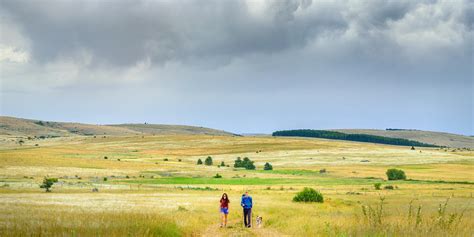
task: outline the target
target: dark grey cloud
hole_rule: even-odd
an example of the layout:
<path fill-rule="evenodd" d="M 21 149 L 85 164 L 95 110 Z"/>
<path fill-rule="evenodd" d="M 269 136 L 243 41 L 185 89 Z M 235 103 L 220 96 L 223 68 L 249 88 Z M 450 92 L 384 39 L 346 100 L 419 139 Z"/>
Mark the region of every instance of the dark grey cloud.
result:
<path fill-rule="evenodd" d="M 330 1 L 303 0 L 247 1 L 194 0 L 188 1 L 117 1 L 1 0 L 0 5 L 0 72 L 2 79 L 0 84 L 2 113 L 28 117 L 58 116 L 50 119 L 75 120 L 69 116 L 88 122 L 119 122 L 147 120 L 151 117 L 159 117 L 153 122 L 200 124 L 240 132 L 255 132 L 298 127 L 328 128 L 333 127 L 405 127 L 473 134 L 473 45 L 474 3 L 470 1 L 429 0 L 369 1 L 350 0 Z M 38 102 L 35 106 L 27 104 L 28 99 Z M 282 108 L 292 113 L 281 115 Z M 60 108 L 60 115 L 50 107 Z M 121 108 L 131 112 L 123 115 Z M 106 115 L 96 115 L 103 110 Z"/>
<path fill-rule="evenodd" d="M 148 56 L 153 62 L 180 61 L 192 62 L 196 60 L 217 58 L 226 61 L 246 54 L 265 53 L 269 54 L 295 47 L 304 47 L 311 41 L 324 37 L 337 37 L 347 31 L 350 24 L 355 25 L 357 33 L 362 37 L 369 37 L 371 30 L 383 30 L 387 28 L 387 22 L 399 20 L 417 4 L 410 1 L 366 2 L 315 2 L 303 0 L 269 1 L 262 4 L 255 1 L 126 1 L 43 1 L 7 0 L 2 2 L 2 7 L 15 22 L 20 26 L 25 37 L 32 39 L 32 57 L 39 62 L 48 62 L 59 56 L 66 56 L 78 50 L 86 50 L 91 52 L 99 63 L 108 63 L 121 66 L 132 64 Z"/>

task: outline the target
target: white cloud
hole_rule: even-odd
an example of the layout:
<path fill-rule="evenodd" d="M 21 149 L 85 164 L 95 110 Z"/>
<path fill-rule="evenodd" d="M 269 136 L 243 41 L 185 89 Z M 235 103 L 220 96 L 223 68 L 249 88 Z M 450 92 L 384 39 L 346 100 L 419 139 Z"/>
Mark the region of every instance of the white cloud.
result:
<path fill-rule="evenodd" d="M 0 45 L 0 68 L 1 66 L 1 62 L 3 61 L 7 61 L 17 63 L 27 63 L 29 60 L 30 56 L 28 52 L 20 50 L 10 46 Z"/>

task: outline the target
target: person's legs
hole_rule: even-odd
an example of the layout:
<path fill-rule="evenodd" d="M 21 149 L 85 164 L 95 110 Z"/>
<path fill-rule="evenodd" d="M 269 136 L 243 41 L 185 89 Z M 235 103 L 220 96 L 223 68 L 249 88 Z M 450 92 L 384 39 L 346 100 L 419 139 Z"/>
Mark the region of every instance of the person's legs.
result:
<path fill-rule="evenodd" d="M 222 227 L 224 222 L 224 220 L 225 216 L 224 218 L 225 215 L 222 211 L 221 213 L 221 222 L 220 226 Z"/>
<path fill-rule="evenodd" d="M 244 219 L 245 227 L 250 227 L 251 223 L 251 209 L 244 209 Z"/>
<path fill-rule="evenodd" d="M 226 227 L 227 223 L 227 218 L 228 214 L 224 214 L 224 227 Z"/>
<path fill-rule="evenodd" d="M 244 215 L 244 224 L 246 228 L 248 225 L 248 217 L 247 219 L 248 215 L 248 209 L 243 208 L 245 209 L 243 209 Z"/>
<path fill-rule="evenodd" d="M 249 218 L 248 216 L 249 220 L 249 227 L 251 227 L 253 223 L 252 222 L 252 218 L 253 220 L 252 215 L 252 209 L 249 209 L 249 215 L 248 213 Z"/>

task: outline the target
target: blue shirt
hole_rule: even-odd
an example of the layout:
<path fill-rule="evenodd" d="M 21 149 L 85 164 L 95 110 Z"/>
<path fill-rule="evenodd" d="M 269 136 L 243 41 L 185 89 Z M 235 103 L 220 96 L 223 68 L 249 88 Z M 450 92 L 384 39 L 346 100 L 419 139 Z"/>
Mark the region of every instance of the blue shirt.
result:
<path fill-rule="evenodd" d="M 251 209 L 253 204 L 252 201 L 252 197 L 243 195 L 241 201 L 241 206 L 245 209 Z"/>

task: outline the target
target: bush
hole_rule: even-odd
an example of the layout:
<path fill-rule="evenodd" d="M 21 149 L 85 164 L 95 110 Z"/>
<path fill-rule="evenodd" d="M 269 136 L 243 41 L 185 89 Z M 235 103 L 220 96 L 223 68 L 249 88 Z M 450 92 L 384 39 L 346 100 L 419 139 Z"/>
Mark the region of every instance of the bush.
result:
<path fill-rule="evenodd" d="M 322 174 L 327 172 L 327 170 L 326 169 L 322 169 L 318 171 L 320 172 L 318 173 Z"/>
<path fill-rule="evenodd" d="M 197 164 L 198 165 L 202 165 L 203 163 L 201 159 L 198 159 Z"/>
<path fill-rule="evenodd" d="M 212 157 L 208 156 L 205 160 L 204 162 L 206 164 L 204 165 L 211 166 L 213 163 Z"/>
<path fill-rule="evenodd" d="M 395 187 L 391 185 L 388 185 L 384 186 L 384 189 L 391 190 L 395 189 L 393 188 Z"/>
<path fill-rule="evenodd" d="M 105 182 L 109 179 L 107 177 L 103 177 L 103 181 Z"/>
<path fill-rule="evenodd" d="M 293 201 L 298 202 L 318 202 L 323 203 L 324 201 L 323 195 L 318 191 L 317 191 L 312 188 L 305 187 L 302 191 L 296 194 L 296 195 L 293 199 Z"/>
<path fill-rule="evenodd" d="M 213 178 L 222 178 L 222 176 L 221 175 L 217 173 L 214 177 L 213 175 Z"/>
<path fill-rule="evenodd" d="M 247 157 L 246 157 L 242 160 L 239 156 L 236 161 L 235 159 L 234 167 L 237 168 L 244 168 L 248 170 L 255 170 L 256 167 L 255 166 L 253 161 L 252 161 Z"/>
<path fill-rule="evenodd" d="M 221 167 L 225 167 L 225 164 L 223 160 L 220 165 Z"/>
<path fill-rule="evenodd" d="M 240 157 L 237 157 L 237 158 L 234 163 L 234 167 L 237 168 L 243 167 L 242 161 Z"/>
<path fill-rule="evenodd" d="M 386 173 L 388 180 L 405 180 L 406 178 L 405 172 L 403 170 L 395 169 L 388 169 L 386 172 Z"/>
<path fill-rule="evenodd" d="M 255 162 L 251 161 L 248 157 L 246 157 L 244 158 L 242 163 L 243 163 L 245 169 L 250 170 L 255 170 L 255 168 L 256 168 L 254 164 L 253 163 Z"/>
<path fill-rule="evenodd" d="M 264 169 L 265 170 L 273 170 L 273 168 L 271 164 L 267 162 L 266 164 L 265 162 Z"/>
<path fill-rule="evenodd" d="M 46 192 L 51 192 L 50 188 L 51 188 L 54 183 L 58 182 L 58 179 L 56 178 L 49 178 L 45 177 L 42 184 L 41 183 L 40 188 L 44 188 Z"/>
<path fill-rule="evenodd" d="M 165 161 L 169 161 L 169 159 L 167 158 L 162 159 Z"/>
<path fill-rule="evenodd" d="M 375 183 L 374 186 L 376 190 L 380 190 L 381 188 L 381 183 Z"/>

